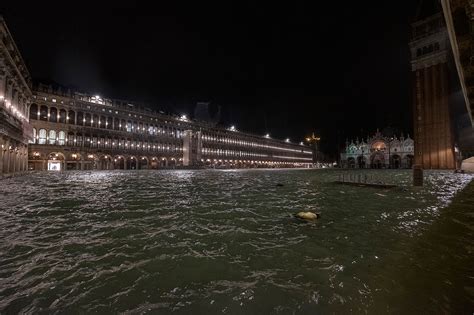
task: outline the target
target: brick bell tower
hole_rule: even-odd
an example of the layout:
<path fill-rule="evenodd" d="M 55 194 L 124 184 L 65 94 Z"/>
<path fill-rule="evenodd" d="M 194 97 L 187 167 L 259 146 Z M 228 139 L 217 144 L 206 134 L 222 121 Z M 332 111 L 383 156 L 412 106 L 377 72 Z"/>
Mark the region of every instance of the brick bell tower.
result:
<path fill-rule="evenodd" d="M 415 157 L 415 164 L 421 165 L 423 169 L 455 169 L 454 134 L 450 115 L 448 62 L 450 47 L 448 35 L 442 14 L 438 13 L 427 18 L 416 22 L 412 24 L 412 38 L 410 43 L 413 90 L 414 145 Z"/>

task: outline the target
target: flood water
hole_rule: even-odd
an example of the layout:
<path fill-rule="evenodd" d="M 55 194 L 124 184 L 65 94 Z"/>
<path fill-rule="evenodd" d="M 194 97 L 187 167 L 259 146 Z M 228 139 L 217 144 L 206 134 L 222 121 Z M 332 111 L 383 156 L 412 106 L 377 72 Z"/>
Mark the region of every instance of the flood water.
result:
<path fill-rule="evenodd" d="M 40 173 L 0 181 L 0 313 L 168 313 L 191 314 L 342 313 L 471 313 L 474 309 L 474 272 L 472 263 L 474 203 L 472 194 L 465 194 L 457 204 L 446 208 L 457 193 L 468 184 L 472 176 L 442 172 L 425 172 L 426 182 L 423 188 L 411 188 L 411 171 L 368 171 L 363 173 L 401 186 L 389 190 L 344 186 L 332 183 L 342 171 L 335 170 L 172 170 L 168 171 L 115 171 Z M 291 214 L 303 210 L 321 212 L 318 222 L 299 222 Z"/>

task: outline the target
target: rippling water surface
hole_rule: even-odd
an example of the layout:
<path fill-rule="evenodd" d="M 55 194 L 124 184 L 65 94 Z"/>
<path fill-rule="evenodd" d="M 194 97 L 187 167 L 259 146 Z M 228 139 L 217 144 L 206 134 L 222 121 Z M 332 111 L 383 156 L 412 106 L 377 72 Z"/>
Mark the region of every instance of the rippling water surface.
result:
<path fill-rule="evenodd" d="M 430 230 L 443 219 L 443 212 L 455 194 L 471 180 L 471 176 L 441 172 L 426 172 L 426 185 L 422 188 L 411 187 L 411 171 L 366 172 L 382 180 L 396 183 L 401 186 L 390 190 L 333 185 L 340 172 L 335 170 L 175 170 L 171 171 L 122 171 L 41 173 L 0 181 L 0 313 L 28 312 L 33 313 L 107 312 L 142 313 L 148 312 L 177 313 L 246 313 L 373 312 L 397 312 L 405 309 L 437 312 L 459 310 L 456 298 L 463 303 L 472 301 L 471 289 L 461 284 L 463 272 L 456 267 L 439 277 L 442 284 L 432 282 L 423 287 L 423 283 L 431 279 L 442 254 L 432 245 L 438 235 Z M 313 223 L 301 222 L 291 217 L 292 213 L 304 210 L 321 212 L 323 218 Z M 466 255 L 462 250 L 453 255 Z M 442 265 L 451 264 L 446 258 Z"/>

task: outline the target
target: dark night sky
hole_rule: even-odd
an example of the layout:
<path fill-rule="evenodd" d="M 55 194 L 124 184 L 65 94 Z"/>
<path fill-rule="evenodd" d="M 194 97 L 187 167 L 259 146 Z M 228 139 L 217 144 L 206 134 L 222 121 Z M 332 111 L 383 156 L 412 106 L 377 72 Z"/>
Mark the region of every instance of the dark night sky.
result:
<path fill-rule="evenodd" d="M 410 34 L 409 24 L 416 14 L 418 1 L 364 1 L 333 2 L 309 6 L 287 2 L 285 6 L 273 3 L 257 5 L 239 2 L 208 6 L 179 3 L 151 8 L 136 7 L 130 4 L 104 8 L 99 5 L 83 5 L 84 9 L 59 6 L 35 7 L 0 4 L 1 11 L 34 78 L 50 79 L 62 84 L 75 86 L 81 90 L 107 97 L 134 100 L 150 103 L 154 107 L 192 114 L 196 101 L 206 101 L 222 106 L 224 124 L 234 124 L 240 129 L 262 134 L 268 131 L 275 137 L 284 138 L 288 136 L 297 142 L 313 130 L 322 135 L 323 147 L 332 153 L 348 137 L 360 135 L 388 126 L 407 131 L 411 129 L 410 97 L 411 93 L 408 42 Z"/>

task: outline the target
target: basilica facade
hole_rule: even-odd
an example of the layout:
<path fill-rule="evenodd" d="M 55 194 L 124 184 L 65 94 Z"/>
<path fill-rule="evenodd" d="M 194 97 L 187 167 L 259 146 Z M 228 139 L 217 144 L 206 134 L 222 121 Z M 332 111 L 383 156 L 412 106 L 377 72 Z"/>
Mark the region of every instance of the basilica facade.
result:
<path fill-rule="evenodd" d="M 340 154 L 340 166 L 344 168 L 392 168 L 396 169 L 401 168 L 411 168 L 414 161 L 414 142 L 409 135 L 405 138 L 402 134 L 400 137 L 395 136 L 391 137 L 384 136 L 378 130 L 372 137 L 368 137 L 364 140 L 346 141 L 345 151 Z"/>

